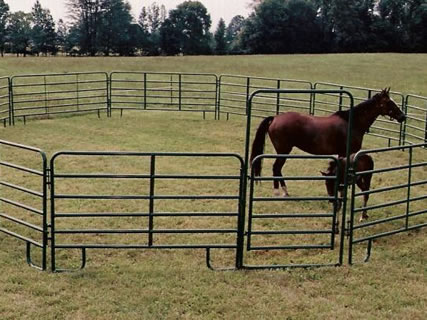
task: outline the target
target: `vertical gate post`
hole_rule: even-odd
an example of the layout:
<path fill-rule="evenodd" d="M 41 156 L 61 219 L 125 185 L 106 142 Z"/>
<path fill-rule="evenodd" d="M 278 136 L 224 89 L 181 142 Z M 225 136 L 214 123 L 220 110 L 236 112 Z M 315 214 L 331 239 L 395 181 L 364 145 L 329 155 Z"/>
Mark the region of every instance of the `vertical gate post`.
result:
<path fill-rule="evenodd" d="M 355 201 L 356 185 L 354 179 L 352 179 L 351 191 L 350 210 L 350 214 L 348 226 L 348 247 L 349 245 L 348 254 L 348 264 L 352 266 L 353 260 L 353 256 L 352 258 L 353 250 L 353 241 L 354 233 L 353 235 L 354 227 L 354 217 Z M 352 172 L 353 173 L 354 171 L 354 166 L 355 168 L 357 161 L 358 157 L 356 154 L 353 161 L 354 161 L 352 166 L 351 164 Z M 345 225 L 347 221 L 343 220 L 342 219 L 342 224 Z M 344 219 L 344 217 L 341 218 Z"/>
<path fill-rule="evenodd" d="M 48 195 L 49 171 L 46 153 L 41 153 L 43 161 L 43 181 L 42 179 L 43 187 L 43 200 L 42 198 L 43 204 L 43 217 L 42 221 L 43 227 L 42 244 L 43 242 L 42 255 L 42 271 L 46 270 L 47 266 L 47 256 L 48 236 L 49 232 L 48 227 L 47 215 Z"/>
<path fill-rule="evenodd" d="M 155 155 L 151 155 L 150 162 L 150 185 L 149 206 L 149 228 L 148 241 L 148 245 L 151 247 L 153 244 L 153 238 L 154 218 L 154 204 L 155 182 L 155 167 L 156 167 L 155 163 L 156 157 Z"/>
<path fill-rule="evenodd" d="M 354 103 L 354 99 L 351 93 L 342 89 L 341 88 L 340 93 L 341 99 L 343 92 L 347 94 L 350 101 L 349 117 L 347 133 L 346 150 L 346 165 L 344 169 L 344 189 L 343 196 L 341 232 L 340 239 L 340 244 L 339 265 L 343 264 L 344 251 L 345 231 L 346 220 L 347 200 L 348 189 L 349 179 L 349 175 L 354 173 L 352 169 L 350 158 L 351 148 L 350 144 L 352 135 L 353 127 L 353 118 L 354 113 L 353 111 Z"/>
<path fill-rule="evenodd" d="M 280 92 L 277 93 L 276 104 L 276 115 L 278 115 L 280 110 Z M 281 86 L 281 80 L 277 80 L 277 90 L 280 90 Z"/>
<path fill-rule="evenodd" d="M 405 229 L 407 230 L 409 226 L 409 215 L 410 207 L 411 187 L 412 169 L 413 149 L 414 148 L 410 147 L 409 152 L 409 160 L 408 175 L 407 194 L 406 212 L 405 223 Z"/>
<path fill-rule="evenodd" d="M 13 77 L 9 79 L 9 101 L 10 119 L 10 125 L 15 125 L 14 105 L 13 98 Z"/>
<path fill-rule="evenodd" d="M 111 117 L 112 113 L 112 108 L 111 110 L 112 105 L 111 105 L 112 87 L 112 81 L 113 73 L 109 74 L 106 73 L 106 83 L 107 89 L 106 87 L 107 99 L 107 117 Z"/>
<path fill-rule="evenodd" d="M 143 86 L 144 94 L 143 92 L 144 98 L 144 110 L 148 109 L 147 108 L 147 74 L 148 73 L 144 72 L 143 78 L 144 84 L 144 88 Z"/>
<path fill-rule="evenodd" d="M 314 89 L 315 91 L 315 87 L 310 81 L 310 90 L 312 90 L 312 93 L 310 95 L 309 109 L 309 113 L 310 115 L 314 115 L 315 105 L 315 96 Z"/>
<path fill-rule="evenodd" d="M 182 107 L 182 74 L 179 74 L 179 111 L 181 111 Z"/>
<path fill-rule="evenodd" d="M 339 96 L 339 111 L 343 110 L 342 109 L 343 95 L 342 93 L 343 87 L 344 86 L 340 86 L 341 93 L 340 91 Z"/>
<path fill-rule="evenodd" d="M 8 76 L 8 102 L 9 122 L 9 126 L 13 125 L 12 124 L 13 113 L 11 100 L 12 94 L 12 89 L 11 80 Z"/>
<path fill-rule="evenodd" d="M 219 76 L 217 84 L 217 120 L 220 120 L 221 104 L 221 92 L 222 80 L 222 76 L 223 75 Z"/>
<path fill-rule="evenodd" d="M 250 97 L 250 77 L 247 77 L 246 90 L 246 102 L 247 102 L 249 101 Z M 246 115 L 249 116 L 247 115 L 251 112 L 247 109 L 251 106 L 252 102 L 251 100 L 250 105 L 248 105 L 248 103 L 246 103 Z"/>
<path fill-rule="evenodd" d="M 427 111 L 426 109 L 425 124 L 425 134 L 424 143 L 427 143 Z M 405 120 L 405 124 L 406 122 L 408 120 Z M 426 105 L 427 107 L 427 104 Z"/>
<path fill-rule="evenodd" d="M 50 216 L 51 214 L 50 221 L 50 234 L 51 256 L 51 270 L 52 272 L 56 272 L 56 254 L 55 249 L 56 251 L 55 232 L 55 179 L 54 164 L 55 156 L 53 156 L 50 160 L 50 190 L 51 188 L 50 195 Z"/>
<path fill-rule="evenodd" d="M 215 75 L 215 109 L 214 120 L 220 120 L 218 119 L 219 101 L 219 80 L 217 75 Z"/>

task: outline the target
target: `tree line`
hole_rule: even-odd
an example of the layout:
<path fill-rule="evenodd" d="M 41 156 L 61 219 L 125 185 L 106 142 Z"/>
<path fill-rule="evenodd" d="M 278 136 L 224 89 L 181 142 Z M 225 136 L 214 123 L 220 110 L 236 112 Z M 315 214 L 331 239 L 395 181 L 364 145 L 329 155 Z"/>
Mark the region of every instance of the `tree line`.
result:
<path fill-rule="evenodd" d="M 67 4 L 70 22 L 66 23 L 61 19 L 56 24 L 48 8 L 43 8 L 37 0 L 29 13 L 20 11 L 11 13 L 5 0 L 0 0 L 0 54 L 11 53 L 18 55 L 54 55 L 61 52 L 73 55 L 119 55 L 124 56 L 143 55 L 258 54 L 305 53 L 358 52 L 427 52 L 427 0 L 252 0 L 252 13 L 246 18 L 240 15 L 235 16 L 228 25 L 221 18 L 213 34 L 211 30 L 212 21 L 207 9 L 200 1 L 186 1 L 169 11 L 155 2 L 143 7 L 138 17 L 132 16 L 130 4 L 124 0 L 68 0 Z"/>

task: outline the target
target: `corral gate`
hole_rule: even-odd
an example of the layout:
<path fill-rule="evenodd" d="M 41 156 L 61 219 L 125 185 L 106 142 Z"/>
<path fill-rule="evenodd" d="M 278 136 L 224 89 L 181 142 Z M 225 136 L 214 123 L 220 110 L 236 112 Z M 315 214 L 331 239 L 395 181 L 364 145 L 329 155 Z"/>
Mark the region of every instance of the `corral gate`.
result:
<path fill-rule="evenodd" d="M 348 168 L 341 168 L 336 172 L 336 176 L 329 177 L 310 176 L 291 175 L 285 176 L 285 180 L 290 180 L 306 182 L 332 180 L 334 184 L 334 197 L 327 197 L 318 195 L 314 196 L 309 191 L 307 196 L 283 198 L 256 195 L 256 183 L 265 180 L 271 181 L 279 179 L 276 177 L 255 178 L 252 171 L 250 177 L 250 192 L 248 201 L 249 211 L 248 219 L 247 242 L 247 251 L 262 250 L 286 250 L 319 250 L 326 249 L 331 250 L 335 249 L 335 224 L 337 220 L 345 221 L 345 216 L 347 200 Z M 350 140 L 352 135 L 353 97 L 351 93 L 341 89 L 337 90 L 333 89 L 322 90 L 280 89 L 275 90 L 261 89 L 252 93 L 247 102 L 247 115 L 245 156 L 246 170 L 249 166 L 249 158 L 252 112 L 252 103 L 259 97 L 267 98 L 271 95 L 276 96 L 279 101 L 284 96 L 301 95 L 309 96 L 311 102 L 313 94 L 324 95 L 338 95 L 347 97 L 349 111 L 349 122 L 346 146 L 347 163 L 350 163 Z M 336 205 L 332 207 L 332 212 L 313 212 L 289 211 L 285 212 L 277 207 L 275 212 L 258 212 L 254 210 L 256 204 L 261 202 L 266 203 L 270 202 L 287 203 L 300 203 L 304 201 L 325 202 L 331 202 L 336 204 L 339 198 L 337 192 L 340 183 L 344 184 L 342 204 L 342 218 L 338 220 Z M 308 264 L 304 262 L 289 263 L 283 264 L 278 263 L 263 265 L 245 265 L 246 268 L 264 268 L 303 267 L 326 265 L 341 265 L 343 261 L 344 223 L 342 223 L 339 248 L 339 253 L 334 262 L 317 262 Z M 281 157 L 288 159 L 299 159 L 305 163 L 313 159 L 318 164 L 322 160 L 336 161 L 335 157 L 305 155 L 301 156 L 289 155 L 262 155 L 252 161 L 260 161 L 267 158 L 274 159 Z M 302 226 L 298 223 L 293 225 L 290 230 L 288 221 L 306 221 L 323 219 L 327 222 L 320 228 L 316 226 Z M 258 236 L 274 238 L 278 236 L 280 239 L 262 241 L 258 244 L 253 245 L 253 238 Z M 296 241 L 290 244 L 282 241 L 288 236 L 303 236 Z M 268 228 L 272 221 L 279 225 L 279 228 L 272 230 Z M 344 181 L 339 181 L 339 170 L 344 170 Z M 305 239 L 312 236 L 324 236 L 316 239 Z M 259 228 L 264 222 L 267 228 Z M 282 171 L 286 172 L 286 166 Z"/>
<path fill-rule="evenodd" d="M 244 215 L 243 190 L 243 160 L 238 154 L 214 153 L 148 153 L 126 152 L 58 152 L 51 158 L 51 262 L 53 271 L 61 270 L 57 265 L 57 250 L 62 249 L 81 249 L 81 269 L 86 263 L 86 249 L 118 248 L 129 249 L 133 248 L 158 249 L 206 249 L 207 266 L 211 266 L 210 253 L 212 249 L 232 249 L 236 251 L 235 267 L 239 267 L 243 236 L 239 228 Z M 91 201 L 100 201 L 106 208 L 101 212 L 91 211 Z M 82 161 L 94 164 L 89 173 L 81 168 Z M 170 161 L 182 169 L 178 172 L 171 172 L 168 167 Z M 121 187 L 125 183 L 132 194 L 123 194 Z M 210 208 L 213 203 L 222 210 L 214 213 Z M 123 169 L 125 160 L 129 162 L 129 169 Z M 187 225 L 197 220 L 196 227 Z M 66 206 L 61 206 L 61 202 L 66 202 Z M 102 168 L 96 164 L 102 162 Z M 120 236 L 114 240 L 114 235 Z"/>
<path fill-rule="evenodd" d="M 278 196 L 271 196 L 271 182 L 281 178 L 270 176 L 256 177 L 251 169 L 248 205 L 248 224 L 246 250 L 250 252 L 269 250 L 308 251 L 317 251 L 316 259 L 303 254 L 301 256 L 290 254 L 286 263 L 276 261 L 273 263 L 244 265 L 248 268 L 272 268 L 330 266 L 342 265 L 343 256 L 344 224 L 339 225 L 339 221 L 344 221 L 344 217 L 340 219 L 337 205 L 340 200 L 338 193 L 339 180 L 341 168 L 338 159 L 332 156 L 296 155 L 273 155 L 265 154 L 255 158 L 252 162 L 281 158 L 287 158 L 287 166 L 285 165 L 283 178 L 289 183 L 298 184 L 304 186 L 298 190 L 305 193 L 294 196 L 291 189 L 291 196 L 286 197 Z M 326 164 L 328 160 L 336 163 L 337 170 L 334 176 L 323 176 L 319 174 L 317 168 L 312 175 L 302 175 L 298 172 L 292 173 L 285 169 L 297 161 L 301 168 L 311 167 L 318 168 L 321 163 Z M 330 251 L 336 249 L 336 237 L 339 237 L 339 232 L 341 236 L 336 253 L 332 258 L 330 253 L 321 262 L 319 258 L 325 250 Z M 334 186 L 334 192 L 332 196 L 326 196 L 324 185 L 328 179 Z M 322 190 L 322 194 L 313 194 L 313 188 L 316 184 L 321 186 L 315 189 Z M 267 193 L 261 184 L 262 180 L 267 185 Z M 307 259 L 313 259 L 309 263 Z"/>
<path fill-rule="evenodd" d="M 349 264 L 353 263 L 356 245 L 367 243 L 365 262 L 370 258 L 373 242 L 377 239 L 399 233 L 418 229 L 427 226 L 427 222 L 423 219 L 427 213 L 427 180 L 424 179 L 427 166 L 425 155 L 426 143 L 409 146 L 363 150 L 356 154 L 350 174 L 354 177 L 351 192 L 351 199 L 349 223 L 349 239 L 348 248 L 349 252 L 348 259 Z M 368 171 L 354 172 L 358 161 L 363 154 L 373 156 L 383 154 L 389 159 L 400 158 L 407 164 L 398 166 L 390 166 L 382 168 L 378 168 Z M 367 174 L 373 174 L 382 183 L 374 189 L 363 191 L 357 190 L 354 182 L 357 178 Z M 358 218 L 362 210 L 368 210 L 370 216 L 369 220 L 360 222 Z M 364 208 L 361 203 L 361 197 L 370 196 L 370 203 Z M 399 179 L 392 178 L 389 174 L 399 172 Z"/>
<path fill-rule="evenodd" d="M 46 270 L 46 260 L 48 235 L 47 214 L 47 181 L 48 177 L 47 166 L 47 159 L 45 154 L 42 150 L 35 148 L 0 140 L 0 232 L 4 233 L 25 242 L 26 244 L 26 254 L 28 264 L 42 270 Z M 38 263 L 33 262 L 31 251 L 32 245 L 41 249 L 41 256 Z"/>

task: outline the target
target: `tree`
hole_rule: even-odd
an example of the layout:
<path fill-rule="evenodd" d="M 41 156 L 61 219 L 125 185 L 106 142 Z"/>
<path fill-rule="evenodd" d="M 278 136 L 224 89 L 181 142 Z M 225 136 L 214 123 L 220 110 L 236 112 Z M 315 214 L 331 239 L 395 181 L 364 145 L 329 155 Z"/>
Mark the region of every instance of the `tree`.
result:
<path fill-rule="evenodd" d="M 427 52 L 427 43 L 425 39 L 427 38 L 427 0 L 379 0 L 377 7 L 378 16 L 375 24 L 376 32 L 381 38 L 384 50 L 392 51 Z"/>
<path fill-rule="evenodd" d="M 320 49 L 321 52 L 330 52 L 335 50 L 334 41 L 334 19 L 332 15 L 332 9 L 333 1 L 329 0 L 314 0 L 314 5 L 316 6 L 317 16 L 317 22 L 321 31 L 321 37 L 320 41 L 323 45 Z"/>
<path fill-rule="evenodd" d="M 225 21 L 221 18 L 219 22 L 216 30 L 214 35 L 215 43 L 215 53 L 221 55 L 225 54 L 227 52 L 226 31 Z"/>
<path fill-rule="evenodd" d="M 67 26 L 63 20 L 61 19 L 58 20 L 58 21 L 56 33 L 57 44 L 59 48 L 60 51 L 64 51 L 66 48 L 66 44 L 68 33 L 69 31 Z"/>
<path fill-rule="evenodd" d="M 131 9 L 130 5 L 122 0 L 102 0 L 101 5 L 102 14 L 100 20 L 99 39 L 99 43 L 98 47 L 103 51 L 105 55 L 109 55 L 111 52 L 120 54 L 121 55 L 129 55 L 133 53 L 136 46 L 133 42 L 133 33 Z"/>
<path fill-rule="evenodd" d="M 80 30 L 78 25 L 72 25 L 67 32 L 65 40 L 65 51 L 70 54 L 74 56 L 75 55 L 79 55 L 81 54 L 80 49 L 80 37 L 81 35 Z"/>
<path fill-rule="evenodd" d="M 411 0 L 408 10 L 407 25 L 406 27 L 408 31 L 409 37 L 409 51 L 414 52 L 427 52 L 427 0 Z"/>
<path fill-rule="evenodd" d="M 76 31 L 78 31 L 78 42 L 80 48 L 80 52 L 89 54 L 93 56 L 98 52 L 99 48 L 98 33 L 100 25 L 99 22 L 101 19 L 101 0 L 68 0 L 68 9 Z"/>
<path fill-rule="evenodd" d="M 158 55 L 160 52 L 160 44 L 161 40 L 160 29 L 162 25 L 166 19 L 166 9 L 164 5 L 160 6 L 155 2 L 148 7 L 143 7 L 139 17 L 139 24 L 143 28 L 143 32 L 141 40 L 142 48 L 145 53 L 149 55 Z"/>
<path fill-rule="evenodd" d="M 233 17 L 230 22 L 226 29 L 226 39 L 228 51 L 231 53 L 238 53 L 242 51 L 240 41 L 240 35 L 244 25 L 245 19 L 242 15 L 238 15 L 234 17 Z"/>
<path fill-rule="evenodd" d="M 312 2 L 301 0 L 265 0 L 255 6 L 255 10 L 245 22 L 241 35 L 242 44 L 249 53 L 262 53 L 266 54 L 287 53 L 312 52 L 317 52 L 319 47 L 319 41 L 321 30 L 317 22 L 317 11 Z"/>
<path fill-rule="evenodd" d="M 161 30 L 161 39 L 163 51 L 169 54 L 174 54 L 181 53 L 190 55 L 197 54 L 207 54 L 211 52 L 210 42 L 211 40 L 211 35 L 209 31 L 211 24 L 211 19 L 205 6 L 200 1 L 185 1 L 175 9 L 170 11 L 169 16 L 162 25 Z M 173 43 L 168 44 L 168 40 L 173 41 Z M 174 33 L 169 36 L 168 32 Z"/>
<path fill-rule="evenodd" d="M 372 51 L 373 42 L 374 39 L 371 34 L 373 19 L 375 0 L 354 0 L 350 2 L 346 0 L 333 0 L 331 8 L 331 12 L 334 21 L 333 25 L 335 42 L 339 51 L 344 52 L 361 52 Z"/>
<path fill-rule="evenodd" d="M 37 0 L 32 9 L 31 16 L 32 14 L 32 24 L 33 22 L 31 38 L 33 47 L 32 51 L 38 54 L 40 52 L 46 55 L 49 51 L 54 54 L 57 52 L 56 42 L 56 38 L 55 25 L 53 18 L 49 10 L 42 8 L 39 0 Z"/>
<path fill-rule="evenodd" d="M 174 25 L 170 19 L 166 19 L 162 25 L 160 29 L 160 44 L 162 52 L 167 55 L 174 55 L 182 53 L 182 35 L 179 29 Z"/>
<path fill-rule="evenodd" d="M 19 56 L 20 53 L 26 56 L 28 48 L 30 44 L 31 36 L 31 24 L 32 18 L 31 14 L 26 13 L 22 11 L 17 11 L 19 12 L 11 13 L 8 28 L 9 38 L 10 36 L 11 51 Z"/>
<path fill-rule="evenodd" d="M 3 1 L 5 0 L 0 0 L 0 53 L 2 57 L 4 56 L 5 46 L 5 45 L 7 38 L 7 22 L 9 15 L 9 8 L 8 4 Z"/>

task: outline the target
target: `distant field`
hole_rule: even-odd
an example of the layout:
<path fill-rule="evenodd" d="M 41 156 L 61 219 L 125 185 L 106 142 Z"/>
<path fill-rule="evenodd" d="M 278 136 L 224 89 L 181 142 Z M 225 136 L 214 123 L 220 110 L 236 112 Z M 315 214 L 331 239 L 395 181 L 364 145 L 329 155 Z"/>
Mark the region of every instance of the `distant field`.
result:
<path fill-rule="evenodd" d="M 212 56 L 188 57 L 124 57 L 70 58 L 66 57 L 40 58 L 28 57 L 24 58 L 8 57 L 0 59 L 0 76 L 5 76 L 21 74 L 99 71 L 109 72 L 114 71 L 165 71 L 225 74 L 236 74 L 306 80 L 313 82 L 324 81 L 342 84 L 378 88 L 390 87 L 395 91 L 415 94 L 426 95 L 425 88 L 427 81 L 426 67 L 427 63 L 427 54 L 332 54 L 324 55 L 229 56 L 220 57 Z"/>
<path fill-rule="evenodd" d="M 88 267 L 80 272 L 56 274 L 38 272 L 26 266 L 24 259 L 25 245 L 15 240 L 0 234 L 0 280 L 1 284 L 0 313 L 2 319 L 298 319 L 425 319 L 427 315 L 426 231 L 425 229 L 380 240 L 374 246 L 371 261 L 365 264 L 361 263 L 362 251 L 357 255 L 357 263 L 350 267 L 282 271 L 212 272 L 205 267 L 203 251 L 139 251 L 88 250 Z M 123 58 L 0 58 L 0 76 L 33 73 L 91 71 L 164 71 L 224 73 L 323 81 L 378 88 L 391 86 L 394 91 L 426 95 L 427 71 L 427 55 L 371 54 L 367 55 L 310 55 L 276 56 Z M 215 121 L 210 114 L 205 121 L 200 114 L 160 113 L 142 113 L 126 111 L 121 119 L 117 112 L 110 118 L 93 115 L 29 121 L 26 126 L 19 122 L 15 127 L 0 128 L 0 138 L 45 149 L 49 157 L 59 150 L 101 150 L 159 152 L 230 152 L 243 153 L 244 126 L 243 118 L 233 117 L 228 121 Z M 223 166 L 213 162 L 206 165 L 164 161 L 159 163 L 167 174 L 182 170 L 210 173 L 230 173 L 236 170 L 235 165 L 225 162 Z M 260 251 L 250 258 L 256 262 L 271 261 L 275 263 L 303 259 L 334 260 L 336 253 L 331 251 L 318 255 L 301 252 L 279 254 Z M 99 168 L 96 160 L 88 163 L 66 162 L 67 166 L 84 170 L 132 172 L 147 165 L 131 159 L 123 163 L 112 161 Z M 186 192 L 199 189 L 206 193 L 212 192 L 214 186 L 195 182 L 186 184 L 163 184 L 158 186 L 161 193 Z M 91 182 L 90 191 L 136 192 L 142 186 Z M 182 204 L 178 202 L 164 205 L 163 210 L 208 210 L 216 204 L 192 201 Z M 318 174 L 318 166 L 325 167 L 327 162 L 307 167 L 298 162 L 288 162 L 283 171 L 304 174 Z M 324 194 L 323 184 L 306 186 L 289 182 L 291 194 Z M 376 167 L 403 164 L 407 156 L 396 151 L 394 158 L 376 157 Z M 166 228 L 175 224 L 196 228 L 218 220 L 202 221 L 165 221 Z M 111 210 L 132 210 L 136 202 L 111 203 Z M 382 141 L 368 136 L 363 147 L 370 148 L 382 145 Z M 223 256 L 215 256 L 219 264 L 232 264 L 232 260 L 226 251 Z M 82 187 L 78 183 L 63 186 L 63 191 L 80 192 Z M 266 182 L 260 186 L 261 195 L 271 195 L 271 184 Z M 235 191 L 232 183 L 218 186 L 223 193 Z M 89 203 L 89 208 L 104 211 L 106 204 Z M 87 222 L 115 227 L 113 220 L 96 221 Z M 387 182 L 378 175 L 372 184 L 377 187 Z M 301 205 L 307 211 L 319 210 L 311 203 Z M 78 255 L 61 255 L 62 262 L 68 262 Z M 73 202 L 72 209 L 79 210 L 87 204 Z M 405 177 L 390 175 L 398 184 Z M 226 211 L 228 204 L 223 204 L 213 208 Z M 0 154 L 3 160 L 14 155 L 7 153 Z M 418 159 L 423 159 L 425 152 L 414 155 Z M 272 204 L 267 210 L 282 210 Z M 390 201 L 400 194 L 389 193 Z M 426 176 L 425 169 L 419 173 L 421 178 Z M 426 206 L 425 201 L 417 204 L 421 208 Z M 131 227 L 134 222 L 130 219 L 125 221 Z M 226 227 L 229 222 L 221 222 L 221 227 Z M 264 171 L 270 172 L 268 161 Z M 329 210 L 325 203 L 320 209 Z M 371 202 L 376 204 L 377 198 L 372 197 Z M 268 143 L 267 152 L 273 152 Z"/>

